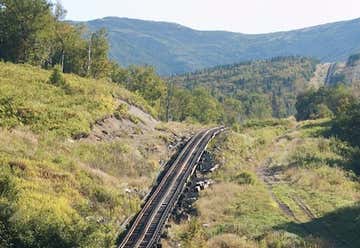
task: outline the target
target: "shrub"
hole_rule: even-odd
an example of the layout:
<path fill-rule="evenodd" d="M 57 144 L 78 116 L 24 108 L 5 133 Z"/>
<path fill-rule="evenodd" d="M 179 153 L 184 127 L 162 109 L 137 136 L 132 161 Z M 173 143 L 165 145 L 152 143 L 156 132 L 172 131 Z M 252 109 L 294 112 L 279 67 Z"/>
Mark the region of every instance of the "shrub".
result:
<path fill-rule="evenodd" d="M 310 115 L 310 119 L 328 118 L 332 117 L 333 115 L 332 111 L 329 109 L 327 105 L 323 104 L 317 104 L 319 105 L 315 105 L 313 111 Z"/>
<path fill-rule="evenodd" d="M 115 118 L 119 119 L 119 120 L 123 118 L 128 116 L 129 115 L 128 110 L 129 110 L 129 106 L 127 104 L 123 103 L 121 103 L 117 108 L 114 113 Z"/>
<path fill-rule="evenodd" d="M 360 123 L 360 102 L 353 104 L 349 106 L 345 112 L 338 115 L 337 115 L 333 124 L 332 131 L 335 134 L 340 138 L 349 142 L 354 145 L 360 146 L 360 133 L 359 129 Z"/>
<path fill-rule="evenodd" d="M 243 172 L 239 174 L 234 177 L 233 180 L 234 181 L 239 184 L 244 184 L 253 185 L 255 183 L 255 179 L 253 175 L 247 172 Z"/>
<path fill-rule="evenodd" d="M 54 85 L 59 86 L 64 86 L 66 82 L 65 79 L 62 74 L 61 70 L 59 66 L 55 66 L 51 75 L 49 79 L 49 82 Z"/>
<path fill-rule="evenodd" d="M 317 91 L 312 90 L 303 94 L 299 95 L 297 98 L 296 107 L 297 111 L 296 118 L 298 120 L 305 120 L 321 118 L 327 117 L 331 117 L 345 111 L 349 105 L 351 105 L 354 101 L 354 97 L 349 89 L 342 85 L 340 85 L 333 87 L 322 87 Z"/>

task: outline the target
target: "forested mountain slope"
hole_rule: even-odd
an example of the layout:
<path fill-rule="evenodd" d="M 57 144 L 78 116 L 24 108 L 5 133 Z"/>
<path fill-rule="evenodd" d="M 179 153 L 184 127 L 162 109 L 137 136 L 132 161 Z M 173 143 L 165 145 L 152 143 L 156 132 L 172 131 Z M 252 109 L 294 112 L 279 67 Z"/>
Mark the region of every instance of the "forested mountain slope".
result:
<path fill-rule="evenodd" d="M 107 17 L 107 18 L 95 20 L 84 23 L 93 31 L 104 27 L 108 31 L 111 48 L 110 54 L 113 59 L 125 66 L 132 64 L 145 64 L 154 65 L 160 74 L 165 75 L 187 72 L 223 64 L 229 64 L 256 59 L 264 59 L 279 56 L 297 55 L 314 57 L 324 62 L 343 61 L 351 54 L 360 51 L 360 19 L 327 24 L 293 31 L 254 35 L 217 31 L 198 31 L 173 23 L 146 21 L 125 18 Z"/>
<path fill-rule="evenodd" d="M 310 87 L 310 80 L 313 76 L 316 69 L 317 61 L 308 58 L 300 57 L 280 57 L 267 60 L 262 60 L 215 67 L 172 77 L 167 80 L 177 86 L 192 89 L 198 87 L 202 87 L 211 91 L 212 95 L 222 102 L 226 101 L 226 99 L 231 98 L 241 102 L 241 110 L 237 113 L 250 118 L 253 117 L 257 118 L 266 117 L 285 117 L 295 114 L 295 108 L 296 96 Z"/>

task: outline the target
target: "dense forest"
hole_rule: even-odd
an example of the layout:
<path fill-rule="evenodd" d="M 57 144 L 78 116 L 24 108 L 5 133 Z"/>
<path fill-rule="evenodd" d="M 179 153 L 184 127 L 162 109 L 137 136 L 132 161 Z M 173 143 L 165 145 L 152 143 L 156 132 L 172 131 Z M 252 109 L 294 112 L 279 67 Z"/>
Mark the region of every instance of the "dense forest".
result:
<path fill-rule="evenodd" d="M 295 109 L 296 95 L 308 88 L 308 83 L 314 72 L 316 67 L 317 61 L 311 59 L 300 57 L 281 57 L 263 61 L 257 61 L 216 67 L 182 75 L 172 76 L 169 80 L 173 85 L 191 90 L 198 87 L 202 87 L 208 89 L 212 96 L 225 106 L 227 110 L 233 106 L 239 114 L 238 121 L 242 118 L 253 118 L 286 117 L 295 114 Z"/>

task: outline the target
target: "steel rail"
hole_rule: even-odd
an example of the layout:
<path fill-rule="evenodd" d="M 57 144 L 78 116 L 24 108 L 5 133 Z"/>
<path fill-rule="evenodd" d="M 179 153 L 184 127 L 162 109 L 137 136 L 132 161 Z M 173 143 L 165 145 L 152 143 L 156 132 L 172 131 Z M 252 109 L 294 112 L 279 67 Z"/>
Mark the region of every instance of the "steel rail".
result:
<path fill-rule="evenodd" d="M 204 140 L 206 136 L 211 130 L 207 130 L 205 134 L 201 136 L 201 139 L 197 141 L 188 154 L 185 161 L 180 164 L 182 165 L 178 169 L 176 173 L 175 178 L 171 183 L 169 188 L 157 204 L 154 210 L 154 214 L 150 218 L 148 222 L 142 232 L 135 246 L 136 247 L 148 247 L 147 245 L 142 243 L 143 240 L 156 216 L 159 212 L 160 207 L 166 208 L 167 205 L 163 206 L 164 202 L 166 201 L 168 196 L 170 196 L 170 199 L 166 202 L 170 203 L 171 202 L 171 198 L 170 193 L 172 193 L 171 190 L 176 186 L 176 190 L 179 185 L 178 181 L 176 180 L 180 178 L 181 174 L 185 168 L 185 167 L 195 151 L 198 147 L 197 146 Z M 167 209 L 163 209 L 164 210 L 159 213 L 165 212 L 163 211 Z M 160 220 L 161 216 L 157 218 Z"/>
<path fill-rule="evenodd" d="M 177 184 L 175 192 L 172 197 L 172 198 L 167 205 L 167 207 L 164 211 L 160 217 L 158 222 L 155 223 L 155 227 L 152 235 L 152 239 L 148 241 L 147 245 L 141 246 L 139 247 L 152 247 L 157 242 L 160 237 L 161 231 L 163 226 L 167 220 L 171 211 L 176 204 L 184 190 L 184 186 L 186 185 L 186 180 L 188 180 L 190 176 L 194 173 L 196 169 L 196 165 L 199 161 L 201 159 L 202 155 L 206 149 L 207 146 L 211 139 L 215 137 L 219 133 L 225 129 L 221 128 L 210 136 L 204 136 L 205 141 L 201 143 L 195 154 L 194 153 L 190 163 L 187 167 L 181 178 L 181 182 Z"/>
<path fill-rule="evenodd" d="M 162 179 L 159 185 L 156 186 L 156 190 L 154 191 L 150 197 L 146 202 L 142 209 L 136 218 L 134 223 L 132 225 L 126 236 L 123 240 L 119 247 L 126 247 L 128 242 L 135 230 L 147 210 L 154 199 L 160 191 L 162 186 L 165 184 L 167 178 L 171 175 L 172 171 L 176 168 L 175 166 L 171 166 L 166 173 Z M 178 157 L 177 158 L 174 162 L 173 165 L 175 165 L 183 156 L 192 143 L 201 133 L 198 133 L 198 134 L 192 137 L 192 138 L 182 150 Z"/>
<path fill-rule="evenodd" d="M 215 128 L 200 132 L 191 138 L 172 164 L 168 169 L 158 185 L 156 186 L 154 191 L 141 210 L 118 248 L 133 247 L 151 247 L 158 239 L 163 225 L 167 219 L 171 210 L 175 206 L 176 202 L 180 196 L 186 181 L 194 171 L 197 163 L 209 142 L 216 134 L 223 130 L 223 127 Z"/>

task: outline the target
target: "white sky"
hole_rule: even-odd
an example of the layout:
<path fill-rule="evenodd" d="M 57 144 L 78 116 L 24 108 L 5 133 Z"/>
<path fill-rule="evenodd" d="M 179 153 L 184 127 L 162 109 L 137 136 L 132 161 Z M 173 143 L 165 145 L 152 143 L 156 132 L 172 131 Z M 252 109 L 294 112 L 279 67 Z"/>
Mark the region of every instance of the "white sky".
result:
<path fill-rule="evenodd" d="M 72 20 L 87 20 L 111 16 L 125 17 L 149 20 L 165 21 L 174 22 L 197 29 L 204 30 L 223 30 L 246 33 L 263 33 L 277 31 L 282 31 L 311 26 L 336 21 L 352 19 L 360 17 L 360 0 L 62 0 L 61 2 L 68 11 L 67 19 Z"/>

